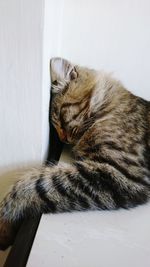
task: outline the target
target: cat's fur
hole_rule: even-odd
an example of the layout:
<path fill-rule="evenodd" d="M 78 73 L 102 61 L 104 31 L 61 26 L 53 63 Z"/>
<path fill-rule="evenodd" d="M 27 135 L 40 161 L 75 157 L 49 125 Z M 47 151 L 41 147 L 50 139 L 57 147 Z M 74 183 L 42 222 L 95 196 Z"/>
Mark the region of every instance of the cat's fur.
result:
<path fill-rule="evenodd" d="M 24 178 L 17 182 L 1 204 L 0 213 L 0 247 L 5 248 L 12 242 L 14 233 L 13 228 L 16 222 L 28 216 L 46 212 L 58 212 L 78 210 L 98 210 L 125 208 L 130 208 L 147 202 L 150 197 L 150 102 L 135 96 L 124 88 L 121 83 L 115 80 L 110 76 L 104 73 L 74 65 L 63 59 L 55 58 L 51 60 L 51 75 L 53 96 L 51 118 L 54 125 L 62 141 L 74 144 L 73 150 L 75 157 L 75 161 L 73 165 L 61 164 L 50 166 L 42 167 L 33 171 L 26 173 Z"/>

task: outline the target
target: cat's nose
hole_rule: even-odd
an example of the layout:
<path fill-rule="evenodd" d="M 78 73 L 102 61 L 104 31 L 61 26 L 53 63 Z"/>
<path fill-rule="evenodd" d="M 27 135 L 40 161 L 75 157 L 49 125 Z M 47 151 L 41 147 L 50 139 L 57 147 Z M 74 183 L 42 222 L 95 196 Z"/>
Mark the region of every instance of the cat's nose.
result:
<path fill-rule="evenodd" d="M 62 142 L 67 142 L 67 135 L 64 134 L 59 137 Z"/>
<path fill-rule="evenodd" d="M 67 140 L 67 135 L 63 129 L 59 128 L 56 129 L 59 137 L 62 142 L 66 142 Z"/>

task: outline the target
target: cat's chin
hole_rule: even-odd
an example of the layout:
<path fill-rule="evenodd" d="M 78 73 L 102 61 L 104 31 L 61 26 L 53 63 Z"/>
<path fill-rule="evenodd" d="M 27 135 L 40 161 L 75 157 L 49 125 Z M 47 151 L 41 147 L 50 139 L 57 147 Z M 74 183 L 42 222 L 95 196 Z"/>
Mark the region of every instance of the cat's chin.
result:
<path fill-rule="evenodd" d="M 66 140 L 62 142 L 65 144 L 68 145 L 75 145 L 76 142 L 73 140 Z"/>
<path fill-rule="evenodd" d="M 62 140 L 63 139 L 60 139 L 62 143 L 63 142 L 65 144 L 70 145 L 68 144 L 73 144 L 73 140 L 70 140 L 72 139 L 68 137 Z"/>
<path fill-rule="evenodd" d="M 70 142 L 66 141 L 63 142 L 63 143 L 68 145 L 71 144 Z"/>

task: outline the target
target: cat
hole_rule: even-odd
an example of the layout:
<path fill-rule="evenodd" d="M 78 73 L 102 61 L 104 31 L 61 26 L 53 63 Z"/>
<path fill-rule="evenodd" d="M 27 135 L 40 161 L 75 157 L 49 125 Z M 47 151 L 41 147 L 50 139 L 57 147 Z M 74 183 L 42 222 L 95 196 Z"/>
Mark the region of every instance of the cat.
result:
<path fill-rule="evenodd" d="M 128 209 L 147 202 L 150 197 L 150 102 L 134 95 L 130 92 L 118 81 L 112 78 L 109 74 L 75 65 L 64 59 L 60 58 L 52 58 L 50 62 L 51 70 L 52 91 L 53 97 L 51 109 L 51 120 L 58 134 L 61 141 L 73 145 L 73 151 L 75 159 L 72 165 L 62 163 L 39 168 L 25 174 L 23 179 L 17 182 L 3 200 L 0 206 L 0 249 L 6 249 L 13 241 L 15 233 L 15 224 L 26 217 L 43 213 L 50 213 L 87 210 L 113 210 L 121 208 Z"/>

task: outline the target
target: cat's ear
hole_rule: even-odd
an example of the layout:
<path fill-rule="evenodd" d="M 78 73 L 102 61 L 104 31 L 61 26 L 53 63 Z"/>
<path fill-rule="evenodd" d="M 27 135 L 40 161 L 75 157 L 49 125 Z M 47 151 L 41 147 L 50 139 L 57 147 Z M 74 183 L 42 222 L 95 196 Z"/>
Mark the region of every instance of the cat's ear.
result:
<path fill-rule="evenodd" d="M 62 81 L 64 80 L 68 82 L 72 80 L 77 78 L 78 75 L 76 69 L 74 65 L 67 60 L 62 58 L 58 58 L 58 57 L 56 58 L 52 58 L 50 62 L 51 79 L 52 83 L 57 81 Z"/>

